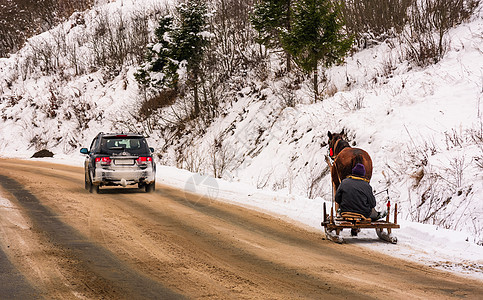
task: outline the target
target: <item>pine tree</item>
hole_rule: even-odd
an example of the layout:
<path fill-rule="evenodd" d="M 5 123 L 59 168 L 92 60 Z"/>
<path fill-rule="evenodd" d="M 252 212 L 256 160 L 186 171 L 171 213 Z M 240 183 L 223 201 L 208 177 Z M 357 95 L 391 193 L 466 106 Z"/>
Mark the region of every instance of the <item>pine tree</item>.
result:
<path fill-rule="evenodd" d="M 161 18 L 158 28 L 155 31 L 155 35 L 159 43 L 152 47 L 151 48 L 151 54 L 156 53 L 157 55 L 157 59 L 153 61 L 152 70 L 154 72 L 160 72 L 169 70 L 170 63 L 172 63 L 169 59 L 172 55 L 172 49 L 174 45 L 172 44 L 171 39 L 169 35 L 173 32 L 173 17 L 168 15 Z"/>
<path fill-rule="evenodd" d="M 281 48 L 282 44 L 281 39 L 282 32 L 291 30 L 291 10 L 292 0 L 261 0 L 255 5 L 253 13 L 251 17 L 251 22 L 254 29 L 259 33 L 258 42 L 268 48 Z M 290 55 L 287 53 L 287 71 L 290 71 Z"/>
<path fill-rule="evenodd" d="M 143 86 L 153 86 L 161 88 L 175 88 L 177 83 L 177 75 L 176 71 L 178 67 L 176 63 L 172 60 L 174 44 L 171 41 L 171 36 L 174 30 L 172 17 L 168 15 L 161 18 L 155 31 L 155 35 L 158 41 L 156 44 L 148 46 L 148 51 L 146 57 L 147 63 L 143 64 L 142 66 L 135 75 L 136 80 Z"/>
<path fill-rule="evenodd" d="M 206 30 L 207 26 L 208 10 L 205 1 L 201 0 L 190 0 L 177 6 L 177 20 L 170 16 L 165 16 L 159 21 L 159 25 L 155 32 L 156 37 L 158 42 L 154 45 L 148 47 L 147 61 L 138 71 L 135 75 L 136 80 L 142 85 L 157 87 L 161 89 L 172 89 L 177 90 L 180 82 L 179 74 L 183 73 L 187 74 L 186 84 L 193 90 L 194 98 L 194 116 L 198 116 L 200 109 L 198 91 L 200 80 L 202 76 L 201 64 L 203 60 L 206 48 L 209 44 L 209 39 L 210 35 Z"/>
<path fill-rule="evenodd" d="M 343 33 L 343 21 L 337 5 L 333 5 L 331 1 L 325 0 L 299 0 L 296 4 L 293 11 L 292 30 L 282 33 L 282 45 L 285 50 L 292 55 L 293 59 L 298 66 L 308 73 L 314 72 L 313 84 L 316 102 L 318 95 L 318 77 L 317 70 L 319 63 L 322 63 L 326 68 L 339 61 L 346 55 L 352 44 L 352 39 Z"/>
<path fill-rule="evenodd" d="M 178 10 L 180 17 L 180 25 L 173 35 L 173 42 L 176 46 L 173 50 L 174 57 L 181 62 L 186 61 L 186 69 L 188 76 L 188 85 L 193 89 L 194 97 L 194 115 L 198 116 L 200 110 L 198 89 L 200 77 L 202 76 L 201 65 L 204 55 L 204 51 L 209 43 L 208 37 L 209 33 L 206 32 L 208 11 L 206 3 L 202 0 L 192 0 L 178 5 Z"/>

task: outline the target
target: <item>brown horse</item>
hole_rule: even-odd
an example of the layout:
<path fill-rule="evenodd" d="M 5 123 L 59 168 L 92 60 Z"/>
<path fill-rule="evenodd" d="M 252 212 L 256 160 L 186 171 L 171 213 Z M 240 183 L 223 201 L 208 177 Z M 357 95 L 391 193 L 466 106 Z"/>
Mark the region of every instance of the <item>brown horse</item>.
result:
<path fill-rule="evenodd" d="M 334 133 L 328 132 L 330 156 L 334 161 L 331 167 L 331 175 L 334 192 L 334 196 L 342 180 L 351 174 L 354 167 L 358 162 L 364 165 L 366 172 L 365 179 L 370 180 L 372 176 L 372 162 L 371 158 L 367 152 L 358 148 L 352 148 L 347 141 L 344 140 L 345 135 L 343 130 L 339 133 Z"/>

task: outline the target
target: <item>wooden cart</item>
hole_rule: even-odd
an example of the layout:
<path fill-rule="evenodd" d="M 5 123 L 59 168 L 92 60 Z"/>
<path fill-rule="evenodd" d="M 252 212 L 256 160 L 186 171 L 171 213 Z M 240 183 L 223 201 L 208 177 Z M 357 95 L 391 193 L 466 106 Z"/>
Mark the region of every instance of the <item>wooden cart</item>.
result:
<path fill-rule="evenodd" d="M 341 213 L 341 216 L 333 216 L 333 208 L 331 208 L 330 216 L 326 210 L 326 205 L 324 202 L 323 209 L 323 222 L 320 224 L 324 227 L 325 233 L 327 238 L 337 243 L 343 243 L 344 239 L 340 235 L 343 229 L 351 229 L 351 235 L 356 236 L 361 229 L 374 228 L 379 238 L 394 244 L 397 244 L 397 237 L 393 236 L 391 231 L 400 227 L 397 223 L 397 204 L 396 202 L 394 213 L 394 223 L 389 222 L 389 206 L 388 209 L 388 213 L 385 220 L 381 220 L 373 221 L 369 218 L 365 218 L 363 215 L 355 213 Z"/>

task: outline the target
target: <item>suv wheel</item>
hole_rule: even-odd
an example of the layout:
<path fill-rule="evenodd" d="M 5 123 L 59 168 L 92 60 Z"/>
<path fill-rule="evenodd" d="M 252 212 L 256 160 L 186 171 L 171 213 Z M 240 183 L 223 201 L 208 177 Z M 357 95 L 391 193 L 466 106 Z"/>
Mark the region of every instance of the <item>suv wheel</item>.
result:
<path fill-rule="evenodd" d="M 85 176 L 85 189 L 90 192 L 91 188 L 91 183 L 88 175 L 86 173 Z"/>
<path fill-rule="evenodd" d="M 99 185 L 94 185 L 92 182 L 92 181 L 91 177 L 89 172 L 89 174 L 88 183 L 86 184 L 88 187 L 89 192 L 92 193 L 98 194 L 99 192 Z"/>
<path fill-rule="evenodd" d="M 100 186 L 98 185 L 92 185 L 92 192 L 95 194 L 99 194 Z"/>
<path fill-rule="evenodd" d="M 146 194 L 147 193 L 151 193 L 155 191 L 155 182 L 154 182 L 150 184 L 146 184 L 145 187 Z"/>

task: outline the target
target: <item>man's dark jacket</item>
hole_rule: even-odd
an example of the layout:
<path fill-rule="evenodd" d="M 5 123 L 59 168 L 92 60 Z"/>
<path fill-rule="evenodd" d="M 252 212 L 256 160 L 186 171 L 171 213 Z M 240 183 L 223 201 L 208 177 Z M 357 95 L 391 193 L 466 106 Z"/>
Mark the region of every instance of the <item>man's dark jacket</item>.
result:
<path fill-rule="evenodd" d="M 337 190 L 335 197 L 335 201 L 339 204 L 341 212 L 353 212 L 362 214 L 366 217 L 370 216 L 372 208 L 376 207 L 376 201 L 373 193 L 370 184 L 362 179 L 352 178 L 354 177 L 348 177 L 342 181 Z"/>

